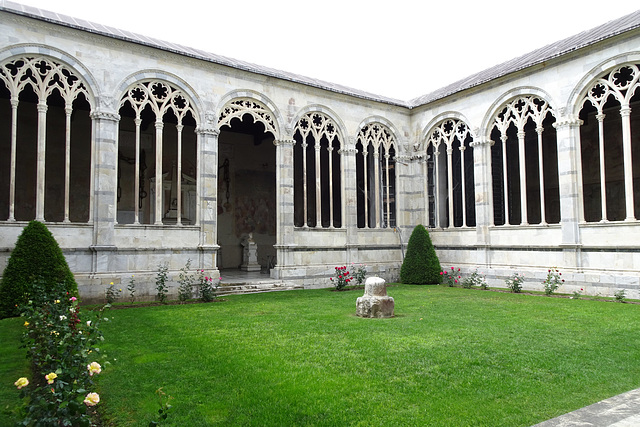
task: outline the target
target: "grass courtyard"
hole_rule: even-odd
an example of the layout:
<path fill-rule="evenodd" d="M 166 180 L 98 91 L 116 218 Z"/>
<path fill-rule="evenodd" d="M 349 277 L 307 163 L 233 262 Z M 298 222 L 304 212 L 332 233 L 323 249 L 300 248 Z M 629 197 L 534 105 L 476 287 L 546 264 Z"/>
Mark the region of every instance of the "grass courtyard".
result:
<path fill-rule="evenodd" d="M 363 291 L 335 292 L 326 289 L 232 296 L 219 303 L 158 306 L 110 311 L 102 328 L 105 339 L 102 349 L 110 362 L 98 379 L 101 419 L 106 426 L 147 426 L 160 408 L 155 391 L 160 388 L 174 399 L 165 425 L 178 426 L 356 426 L 528 426 L 640 386 L 640 306 L 582 299 L 576 300 L 433 286 L 389 286 L 388 292 L 396 301 L 395 319 L 362 319 L 355 316 L 355 300 Z M 24 349 L 19 349 L 20 319 L 0 320 L 0 371 L 3 382 L 0 392 L 0 418 L 8 418 L 8 407 L 18 402 L 13 382 L 25 373 Z"/>

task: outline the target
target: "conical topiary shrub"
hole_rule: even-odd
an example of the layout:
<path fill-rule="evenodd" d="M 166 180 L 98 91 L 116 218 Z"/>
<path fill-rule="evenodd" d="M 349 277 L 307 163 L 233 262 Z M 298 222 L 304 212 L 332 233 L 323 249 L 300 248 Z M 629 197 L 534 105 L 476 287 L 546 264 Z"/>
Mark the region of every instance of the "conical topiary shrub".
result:
<path fill-rule="evenodd" d="M 430 238 L 428 232 L 423 225 L 419 224 L 414 229 L 409 240 L 405 258 L 401 268 L 400 277 L 401 282 L 407 284 L 437 284 L 441 283 L 441 266 Z"/>
<path fill-rule="evenodd" d="M 71 296 L 78 296 L 78 286 L 59 246 L 52 234 L 43 223 L 36 221 L 31 221 L 24 229 L 18 238 L 4 271 L 0 285 L 0 318 L 18 316 L 18 306 L 27 302 L 31 294 L 31 290 L 33 282 L 40 277 L 49 287 L 56 283 L 64 283 L 65 287 Z"/>

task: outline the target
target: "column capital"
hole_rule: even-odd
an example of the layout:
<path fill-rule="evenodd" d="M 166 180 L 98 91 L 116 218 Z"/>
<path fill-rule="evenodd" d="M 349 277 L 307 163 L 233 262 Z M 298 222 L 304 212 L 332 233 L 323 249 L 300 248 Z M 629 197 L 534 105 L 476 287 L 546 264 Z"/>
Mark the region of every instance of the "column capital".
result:
<path fill-rule="evenodd" d="M 357 152 L 356 148 L 352 146 L 347 146 L 349 147 L 342 148 L 338 150 L 338 153 L 341 154 L 348 154 L 355 153 Z"/>
<path fill-rule="evenodd" d="M 296 143 L 295 139 L 281 139 L 279 140 L 277 139 L 273 141 L 273 144 L 276 146 L 286 146 L 284 145 L 294 146 Z"/>
<path fill-rule="evenodd" d="M 119 122 L 121 117 L 117 112 L 108 110 L 95 110 L 91 112 L 90 116 L 92 120 L 101 120 L 115 122 Z"/>
<path fill-rule="evenodd" d="M 198 126 L 195 130 L 196 134 L 203 135 L 207 135 L 211 136 L 218 137 L 220 132 L 217 128 L 213 127 L 202 126 Z"/>
<path fill-rule="evenodd" d="M 582 125 L 583 121 L 577 116 L 571 114 L 567 114 L 569 115 L 561 116 L 554 124 L 553 122 L 553 127 L 557 129 L 565 127 L 577 127 Z"/>
<path fill-rule="evenodd" d="M 468 145 L 473 148 L 485 145 L 492 146 L 496 143 L 492 140 L 488 138 L 484 138 L 478 137 L 479 138 L 474 138 L 474 140 Z"/>

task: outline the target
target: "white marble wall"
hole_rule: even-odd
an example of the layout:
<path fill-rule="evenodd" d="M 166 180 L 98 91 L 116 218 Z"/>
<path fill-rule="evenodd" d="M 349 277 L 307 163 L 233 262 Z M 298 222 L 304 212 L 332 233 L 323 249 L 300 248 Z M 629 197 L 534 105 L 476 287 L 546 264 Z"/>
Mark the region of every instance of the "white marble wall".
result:
<path fill-rule="evenodd" d="M 217 262 L 218 135 L 217 120 L 224 105 L 236 97 L 250 97 L 267 106 L 275 120 L 277 169 L 277 235 L 278 267 L 272 272 L 275 278 L 295 280 L 311 287 L 326 286 L 334 266 L 355 263 L 367 263 L 371 272 L 395 281 L 402 261 L 401 241 L 405 246 L 415 224 L 428 222 L 425 195 L 425 157 L 419 149 L 431 128 L 443 119 L 454 117 L 467 123 L 474 133 L 474 171 L 477 226 L 472 228 L 431 230 L 431 236 L 443 265 L 458 265 L 466 271 L 482 268 L 495 285 L 517 269 L 534 278 L 524 286 L 539 287 L 548 266 L 558 266 L 566 272 L 566 290 L 585 285 L 591 293 L 611 294 L 618 288 L 629 289 L 628 296 L 637 295 L 640 267 L 639 222 L 584 224 L 578 220 L 580 183 L 576 179 L 579 98 L 583 90 L 598 74 L 626 61 L 640 61 L 640 33 L 595 45 L 422 106 L 409 108 L 231 68 L 185 56 L 31 19 L 0 11 L 0 60 L 24 53 L 47 55 L 70 64 L 84 80 L 94 97 L 95 178 L 93 192 L 93 214 L 89 224 L 47 224 L 57 238 L 81 285 L 81 292 L 88 296 L 99 296 L 105 283 L 124 281 L 133 273 L 150 283 L 160 262 L 167 260 L 174 274 L 191 257 L 197 266 L 218 275 Z M 118 101 L 129 85 L 148 77 L 170 82 L 190 96 L 197 114 L 199 162 L 200 223 L 191 227 L 115 225 Z M 533 95 L 543 98 L 558 112 L 557 123 L 562 222 L 558 225 L 494 227 L 489 159 L 491 120 L 504 104 L 517 95 Z M 319 230 L 296 229 L 293 225 L 293 130 L 297 119 L 310 110 L 328 114 L 339 126 L 343 172 L 343 228 Z M 357 229 L 356 218 L 354 139 L 363 123 L 383 121 L 397 137 L 397 230 Z M 0 223 L 0 269 L 4 266 L 23 223 Z"/>

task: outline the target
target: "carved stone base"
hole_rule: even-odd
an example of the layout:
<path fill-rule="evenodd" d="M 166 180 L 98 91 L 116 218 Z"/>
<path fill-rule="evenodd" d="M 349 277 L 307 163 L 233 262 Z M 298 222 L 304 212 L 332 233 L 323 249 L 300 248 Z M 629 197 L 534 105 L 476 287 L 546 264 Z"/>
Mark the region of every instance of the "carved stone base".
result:
<path fill-rule="evenodd" d="M 388 318 L 394 316 L 394 309 L 395 303 L 392 297 L 387 296 L 385 280 L 378 277 L 369 277 L 365 283 L 365 292 L 364 296 L 358 298 L 356 304 L 356 315 L 361 317 L 374 318 Z"/>

